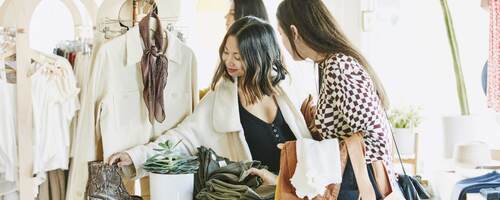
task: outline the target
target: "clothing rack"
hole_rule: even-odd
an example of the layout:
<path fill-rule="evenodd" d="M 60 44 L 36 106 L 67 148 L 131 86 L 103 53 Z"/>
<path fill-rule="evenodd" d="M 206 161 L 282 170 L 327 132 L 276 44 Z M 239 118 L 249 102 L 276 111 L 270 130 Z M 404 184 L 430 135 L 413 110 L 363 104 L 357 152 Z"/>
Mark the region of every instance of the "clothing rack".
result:
<path fill-rule="evenodd" d="M 29 74 L 31 67 L 31 61 L 39 59 L 51 59 L 51 56 L 34 56 L 29 44 L 29 31 L 27 31 L 30 25 L 34 11 L 42 0 L 5 0 L 0 8 L 3 18 L 2 25 L 12 27 L 10 28 L 0 27 L 0 49 L 4 50 L 5 44 L 12 44 L 12 51 L 15 52 L 16 71 L 16 97 L 17 101 L 15 109 L 17 121 L 16 130 L 19 173 L 17 185 L 19 194 L 19 199 L 24 200 L 34 199 L 34 179 L 33 175 L 34 157 L 32 149 L 33 141 L 33 119 L 31 89 L 31 84 Z M 60 1 L 66 5 L 72 16 L 76 27 L 82 26 L 89 27 L 93 26 L 86 21 L 82 20 L 89 13 L 95 13 L 91 17 L 95 23 L 96 16 L 97 4 L 92 0 L 82 0 L 85 6 L 81 9 L 86 9 L 90 12 L 81 12 L 80 7 L 76 5 L 75 1 L 65 0 Z"/>

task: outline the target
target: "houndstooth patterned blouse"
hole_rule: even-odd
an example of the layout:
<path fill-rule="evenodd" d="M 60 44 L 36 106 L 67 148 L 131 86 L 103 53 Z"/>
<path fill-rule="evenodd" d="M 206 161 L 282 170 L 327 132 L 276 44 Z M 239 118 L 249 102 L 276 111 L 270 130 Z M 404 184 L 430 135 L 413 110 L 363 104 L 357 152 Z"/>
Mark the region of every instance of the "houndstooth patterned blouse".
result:
<path fill-rule="evenodd" d="M 319 65 L 322 73 L 322 78 L 318 104 L 315 121 L 316 127 L 323 138 L 336 138 L 343 139 L 357 132 L 362 132 L 364 136 L 365 148 L 365 158 L 368 164 L 378 160 L 382 160 L 389 164 L 391 160 L 389 136 L 390 132 L 389 125 L 387 118 L 375 89 L 374 85 L 369 75 L 361 65 L 353 57 L 347 56 L 341 53 L 336 53 Z"/>

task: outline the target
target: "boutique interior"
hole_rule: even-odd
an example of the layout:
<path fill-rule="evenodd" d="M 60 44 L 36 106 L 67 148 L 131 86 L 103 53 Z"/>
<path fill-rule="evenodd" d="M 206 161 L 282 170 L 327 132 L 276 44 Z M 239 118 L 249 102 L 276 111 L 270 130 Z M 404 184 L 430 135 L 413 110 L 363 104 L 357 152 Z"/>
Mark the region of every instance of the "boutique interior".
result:
<path fill-rule="evenodd" d="M 500 0 L 494 0 L 227 0 L 0 0 L 0 200 L 164 199 L 169 200 L 199 199 L 305 199 L 318 185 L 301 187 L 294 177 L 310 162 L 319 162 L 321 166 L 310 165 L 317 174 L 325 172 L 331 179 L 325 177 L 320 194 L 330 191 L 329 184 L 341 186 L 339 199 L 356 199 L 342 196 L 343 182 L 348 182 L 342 163 L 342 147 L 346 144 L 353 167 L 355 163 L 349 142 L 343 137 L 314 143 L 300 142 L 297 132 L 315 138 L 303 109 L 305 101 L 321 104 L 323 95 L 336 95 L 337 89 L 322 94 L 324 65 L 310 58 L 298 59 L 287 50 L 290 41 L 295 52 L 303 52 L 295 41 L 309 41 L 295 25 L 283 26 L 286 22 L 279 11 L 287 5 L 306 5 L 302 13 L 287 15 L 290 20 L 308 19 L 310 5 L 320 5 L 326 8 L 351 45 L 373 68 L 385 90 L 389 104 L 381 115 L 388 123 L 387 146 L 392 147 L 384 165 L 392 173 L 409 175 L 421 197 L 409 198 L 400 177 L 395 179 L 393 191 L 401 191 L 401 199 L 500 199 L 500 115 Z M 260 152 L 252 148 L 248 125 L 244 123 L 246 108 L 225 98 L 224 81 L 214 83 L 221 66 L 226 66 L 230 31 L 235 35 L 252 26 L 244 26 L 240 32 L 227 21 L 234 16 L 235 24 L 240 22 L 238 6 L 247 6 L 262 1 L 268 20 L 249 18 L 256 24 L 272 27 L 273 39 L 281 51 L 280 57 L 286 69 L 290 87 L 289 100 L 285 101 L 279 95 L 270 99 L 278 110 L 271 129 L 276 133 L 287 130 L 275 129 L 281 118 L 297 138 L 296 173 L 286 178 L 284 162 L 288 143 L 276 150 L 278 156 L 276 172 L 273 165 L 255 159 Z M 212 157 L 219 170 L 239 162 L 239 185 L 216 179 L 203 156 Z M 277 182 L 268 188 L 265 176 L 248 172 L 249 168 L 264 168 L 275 175 Z M 359 197 L 371 200 L 359 183 L 373 180 L 359 179 L 354 168 Z M 189 149 L 190 156 L 166 155 L 176 147 Z M 114 165 L 110 160 L 124 161 L 128 152 L 131 166 Z M 320 153 L 309 158 L 298 151 L 299 147 Z M 169 168 L 171 159 L 182 163 L 176 174 Z M 308 34 L 321 33 L 328 29 L 318 23 Z M 243 89 L 235 87 L 233 96 L 240 101 Z M 312 112 L 313 123 L 327 123 L 314 117 L 322 112 Z M 238 38 L 240 53 L 244 57 L 244 43 Z M 250 153 L 253 161 L 234 155 Z M 212 132 L 223 135 L 209 142 Z M 338 199 L 335 194 L 317 199 Z M 250 148 L 236 142 L 246 139 Z M 214 109 L 213 113 L 204 115 L 205 109 Z M 254 49 L 262 47 L 261 43 L 255 42 Z M 339 148 L 324 148 L 327 143 Z M 179 178 L 171 174 L 191 175 Z M 164 140 L 163 135 L 176 135 Z M 303 123 L 306 131 L 300 132 Z M 374 139 L 365 135 L 364 140 Z"/>

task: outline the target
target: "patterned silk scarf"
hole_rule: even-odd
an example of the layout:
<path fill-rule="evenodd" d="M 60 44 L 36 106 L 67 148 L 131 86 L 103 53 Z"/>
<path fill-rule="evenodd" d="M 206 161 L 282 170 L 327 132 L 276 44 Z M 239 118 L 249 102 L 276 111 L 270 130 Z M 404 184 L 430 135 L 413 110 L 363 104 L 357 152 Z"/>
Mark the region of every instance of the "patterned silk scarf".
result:
<path fill-rule="evenodd" d="M 500 0 L 490 0 L 490 6 L 489 4 L 490 14 L 490 27 L 489 44 L 490 52 L 489 50 L 488 73 L 488 84 L 487 91 L 488 107 L 493 108 L 496 112 L 500 112 Z"/>
<path fill-rule="evenodd" d="M 163 31 L 159 17 L 156 14 L 152 13 L 142 19 L 139 23 L 140 34 L 144 45 L 144 52 L 141 61 L 141 68 L 144 87 L 143 92 L 143 97 L 149 113 L 149 120 L 152 124 L 155 119 L 159 122 L 163 122 L 166 119 L 163 96 L 164 90 L 166 86 L 168 73 L 168 61 L 165 53 L 168 45 L 168 38 L 164 45 Z M 153 42 L 150 38 L 150 20 L 153 16 L 156 20 L 157 25 L 153 37 Z"/>

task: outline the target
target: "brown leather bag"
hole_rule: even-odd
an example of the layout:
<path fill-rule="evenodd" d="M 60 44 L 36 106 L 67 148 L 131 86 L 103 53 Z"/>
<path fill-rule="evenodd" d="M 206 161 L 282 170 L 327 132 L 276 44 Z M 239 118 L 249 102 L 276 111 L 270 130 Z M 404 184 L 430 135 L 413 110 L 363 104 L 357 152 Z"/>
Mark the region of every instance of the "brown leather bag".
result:
<path fill-rule="evenodd" d="M 281 151 L 280 166 L 280 170 L 276 192 L 276 200 L 280 199 L 285 200 L 304 200 L 296 196 L 296 192 L 295 188 L 291 185 L 290 179 L 295 172 L 297 160 L 296 153 L 296 141 L 290 141 L 286 142 Z M 337 199 L 339 192 L 340 188 L 340 184 L 330 184 L 325 192 L 323 196 L 313 198 L 313 200 L 328 200 Z M 341 158 L 341 164 L 342 162 L 341 170 L 343 174 L 345 168 L 345 164 L 347 160 L 347 148 L 345 148 L 345 145 L 341 146 L 341 152 L 340 150 Z"/>
<path fill-rule="evenodd" d="M 360 198 L 369 200 L 376 199 L 376 196 L 370 181 L 368 174 L 367 166 L 364 157 L 364 145 L 361 133 L 357 133 L 352 136 L 343 140 L 340 144 L 341 167 L 343 175 L 347 161 L 347 156 L 351 157 L 351 162 L 360 193 Z M 297 197 L 295 193 L 295 189 L 291 184 L 290 179 L 293 175 L 295 171 L 297 161 L 296 154 L 296 146 L 294 141 L 285 143 L 285 144 L 281 151 L 280 170 L 276 193 L 276 200 L 307 200 L 307 198 L 302 199 Z M 398 194 L 394 192 L 390 184 L 386 168 L 382 161 L 372 162 L 375 178 L 379 187 L 379 191 L 384 195 L 384 199 L 389 200 L 404 200 L 404 198 Z M 340 189 L 340 184 L 332 184 L 328 186 L 324 195 L 313 198 L 312 200 L 333 200 L 337 199 Z"/>
<path fill-rule="evenodd" d="M 309 95 L 303 102 L 300 109 L 302 114 L 304 117 L 307 126 L 310 131 L 313 138 L 318 141 L 322 140 L 322 138 L 318 131 L 317 131 L 315 123 L 316 107 L 313 100 L 312 95 Z"/>

